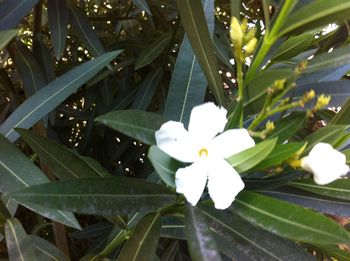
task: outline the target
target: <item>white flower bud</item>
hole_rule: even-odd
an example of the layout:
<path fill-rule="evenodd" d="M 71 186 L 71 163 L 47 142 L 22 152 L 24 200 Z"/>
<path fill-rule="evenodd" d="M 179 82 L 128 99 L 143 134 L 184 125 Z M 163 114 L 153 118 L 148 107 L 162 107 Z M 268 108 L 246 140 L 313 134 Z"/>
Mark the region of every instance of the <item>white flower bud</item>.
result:
<path fill-rule="evenodd" d="M 342 153 L 334 149 L 330 144 L 324 143 L 319 143 L 313 147 L 308 156 L 303 158 L 301 161 L 301 167 L 307 171 L 312 172 L 314 177 L 314 181 L 319 185 L 324 185 L 329 183 L 339 178 L 343 175 L 347 174 L 349 167 L 346 163 L 346 156 Z"/>

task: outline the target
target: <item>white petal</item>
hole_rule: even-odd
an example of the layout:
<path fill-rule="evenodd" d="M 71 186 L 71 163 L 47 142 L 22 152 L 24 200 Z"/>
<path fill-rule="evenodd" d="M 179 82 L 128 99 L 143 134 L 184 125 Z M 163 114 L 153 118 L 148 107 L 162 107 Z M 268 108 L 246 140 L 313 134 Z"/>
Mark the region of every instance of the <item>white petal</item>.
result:
<path fill-rule="evenodd" d="M 227 122 L 226 116 L 227 112 L 226 109 L 217 107 L 214 103 L 206 103 L 201 105 L 194 107 L 191 112 L 188 130 L 191 135 L 195 138 L 203 142 L 207 142 L 214 138 L 218 133 L 223 131 Z"/>
<path fill-rule="evenodd" d="M 315 183 L 320 185 L 324 185 L 329 183 L 339 178 L 344 175 L 349 171 L 349 167 L 346 163 L 346 159 L 345 155 L 338 151 L 332 148 L 331 144 L 323 143 L 319 143 L 313 147 L 308 156 L 302 159 L 301 164 L 302 168 L 308 171 L 313 173 Z"/>
<path fill-rule="evenodd" d="M 255 146 L 255 142 L 251 137 L 246 129 L 232 129 L 226 131 L 222 133 L 216 137 L 209 143 L 208 148 L 209 153 L 210 151 L 210 156 L 214 155 L 218 158 L 227 158 L 233 155 L 251 147 Z"/>
<path fill-rule="evenodd" d="M 183 194 L 186 198 L 186 200 L 194 206 L 197 204 L 202 194 L 206 184 L 207 180 L 207 170 L 206 166 L 205 161 L 198 161 L 185 168 L 181 168 L 177 170 L 175 177 L 176 191 Z"/>
<path fill-rule="evenodd" d="M 210 163 L 211 165 L 210 171 L 208 175 L 208 188 L 209 194 L 215 204 L 215 208 L 220 209 L 225 209 L 229 207 L 232 203 L 239 192 L 244 188 L 244 184 L 239 174 L 232 168 L 228 162 L 222 159 L 223 160 L 214 160 Z"/>
<path fill-rule="evenodd" d="M 156 141 L 159 148 L 172 157 L 182 162 L 194 162 L 197 156 L 197 150 L 192 144 L 189 134 L 185 129 L 182 123 L 173 121 L 169 121 L 164 123 L 161 127 L 155 134 Z"/>

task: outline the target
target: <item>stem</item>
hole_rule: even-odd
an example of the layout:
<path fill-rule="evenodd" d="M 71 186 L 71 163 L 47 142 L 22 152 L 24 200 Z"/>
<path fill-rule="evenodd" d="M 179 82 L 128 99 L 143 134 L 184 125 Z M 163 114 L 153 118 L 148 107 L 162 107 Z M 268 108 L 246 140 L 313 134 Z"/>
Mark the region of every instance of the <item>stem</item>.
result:
<path fill-rule="evenodd" d="M 293 0 L 285 0 L 285 1 L 273 26 L 270 32 L 269 31 L 267 27 L 265 30 L 265 35 L 262 42 L 261 46 L 250 68 L 247 73 L 246 78 L 246 83 L 247 83 L 255 76 L 258 69 L 261 65 L 267 54 L 272 46 L 276 41 L 278 38 L 277 36 L 279 31 L 283 24 L 286 18 L 293 8 L 297 1 Z"/>
<path fill-rule="evenodd" d="M 272 99 L 272 93 L 268 93 L 268 95 L 265 100 L 261 113 L 257 116 L 249 127 L 248 130 L 252 130 L 256 128 L 267 116 L 266 116 L 268 108 Z"/>
<path fill-rule="evenodd" d="M 242 63 L 239 58 L 240 57 L 236 58 L 237 70 L 237 76 L 238 94 L 238 101 L 244 100 L 243 99 L 244 94 L 243 89 L 244 87 L 243 78 Z M 239 127 L 242 128 L 243 128 L 243 109 L 242 112 L 240 116 Z"/>

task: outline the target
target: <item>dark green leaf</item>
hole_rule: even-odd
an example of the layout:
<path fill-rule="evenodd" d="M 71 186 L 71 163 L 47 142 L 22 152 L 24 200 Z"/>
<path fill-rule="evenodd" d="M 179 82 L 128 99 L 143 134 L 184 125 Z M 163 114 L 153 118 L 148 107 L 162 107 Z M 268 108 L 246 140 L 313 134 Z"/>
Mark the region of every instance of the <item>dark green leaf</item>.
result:
<path fill-rule="evenodd" d="M 39 1 L 37 0 L 25 0 L 27 1 L 19 0 L 3 0 L 0 4 L 0 30 L 9 29 L 16 27 L 24 17 L 26 15 L 27 15 L 32 8 Z"/>
<path fill-rule="evenodd" d="M 177 169 L 181 166 L 181 164 L 169 156 L 161 150 L 156 146 L 152 146 L 149 150 L 148 155 L 148 157 L 152 163 L 153 166 L 159 176 L 160 176 L 164 183 L 171 187 L 175 188 L 175 173 Z"/>
<path fill-rule="evenodd" d="M 50 167 L 56 177 L 57 177 L 61 180 L 67 179 L 71 179 L 89 177 L 104 176 L 102 173 L 102 175 L 89 165 L 76 154 L 71 151 L 64 146 L 48 139 L 42 137 L 28 130 L 22 129 L 15 129 L 21 136 L 29 145 L 39 156 L 41 161 Z"/>
<path fill-rule="evenodd" d="M 350 234 L 342 227 L 334 221 L 316 212 L 292 204 L 255 193 L 243 191 L 239 194 L 235 201 L 233 210 L 249 222 L 275 234 L 295 240 L 305 242 L 313 242 L 321 244 L 329 244 L 348 243 L 350 240 Z"/>
<path fill-rule="evenodd" d="M 56 79 L 52 55 L 48 47 L 44 44 L 42 39 L 41 39 L 37 37 L 33 39 L 33 54 L 40 66 L 42 71 L 44 72 L 46 78 L 46 82 L 48 83 Z"/>
<path fill-rule="evenodd" d="M 215 237 L 218 247 L 223 253 L 236 260 L 292 260 L 296 261 L 301 260 L 315 260 L 312 255 L 308 254 L 304 249 L 293 242 L 276 236 L 252 225 L 238 216 L 237 214 L 231 212 L 215 210 L 214 208 L 201 204 L 199 208 L 201 209 L 203 214 L 206 218 L 211 229 Z"/>
<path fill-rule="evenodd" d="M 320 186 L 320 185 L 315 184 L 315 182 L 311 179 L 301 179 L 303 180 L 299 180 L 291 182 L 288 185 L 312 192 L 318 194 L 322 195 L 341 199 L 350 200 L 350 180 L 346 179 L 339 179 L 332 182 L 328 184 Z"/>
<path fill-rule="evenodd" d="M 343 124 L 350 125 L 350 98 L 348 98 L 347 102 L 344 104 L 343 105 L 341 109 L 336 115 L 331 122 L 331 124 L 339 124 L 339 125 Z"/>
<path fill-rule="evenodd" d="M 243 100 L 239 100 L 241 101 L 237 102 L 233 111 L 228 117 L 228 121 L 226 125 L 225 129 L 231 129 L 238 128 L 241 118 L 243 110 Z"/>
<path fill-rule="evenodd" d="M 210 35 L 208 29 L 202 4 L 200 0 L 186 1 L 188 0 L 177 0 L 178 8 L 181 16 L 182 22 L 188 37 L 191 43 L 193 50 L 197 57 L 199 63 L 209 83 L 210 88 L 219 105 L 225 105 L 224 99 L 223 87 L 220 75 L 219 76 L 218 68 Z"/>
<path fill-rule="evenodd" d="M 330 257 L 333 257 L 335 261 L 336 260 L 341 261 L 346 261 L 350 260 L 350 254 L 347 250 L 343 250 L 338 247 L 339 246 L 321 245 L 317 245 L 313 244 L 316 248 L 316 250 L 321 252 L 325 254 Z"/>
<path fill-rule="evenodd" d="M 171 238 L 180 239 L 186 239 L 184 229 L 184 221 L 183 217 L 175 216 L 163 216 L 162 219 L 161 233 L 161 237 Z"/>
<path fill-rule="evenodd" d="M 160 226 L 161 226 L 159 213 L 149 213 L 141 219 L 137 225 L 131 238 L 127 241 L 118 257 L 118 261 L 143 260 L 153 260 L 158 243 L 160 232 Z"/>
<path fill-rule="evenodd" d="M 127 110 L 123 111 L 114 111 L 103 115 L 96 118 L 96 121 L 107 126 L 124 134 L 131 137 L 139 140 L 144 143 L 149 144 L 155 144 L 155 133 L 161 126 L 163 122 L 163 118 L 161 115 L 154 113 L 142 111 L 132 110 Z"/>
<path fill-rule="evenodd" d="M 146 66 L 155 60 L 169 45 L 172 35 L 169 33 L 167 33 L 154 40 L 152 43 L 146 46 L 145 47 L 139 55 L 135 63 L 135 70 L 137 70 Z"/>
<path fill-rule="evenodd" d="M 69 21 L 71 24 L 73 31 L 77 36 L 86 48 L 95 56 L 104 55 L 105 51 L 103 46 L 95 31 L 86 17 L 84 13 L 74 2 L 70 0 L 68 1 L 69 11 Z"/>
<path fill-rule="evenodd" d="M 49 181 L 47 177 L 28 159 L 12 144 L 1 135 L 0 136 L 0 168 L 1 172 L 0 179 L 0 190 L 2 193 L 11 192 L 34 185 L 45 183 Z M 72 227 L 80 228 L 79 224 L 72 213 L 65 211 L 56 210 L 39 207 L 29 204 L 28 203 L 27 207 L 44 216 Z"/>
<path fill-rule="evenodd" d="M 191 257 L 192 260 L 197 261 L 201 261 L 222 260 L 216 246 L 215 242 L 212 238 L 210 229 L 209 228 L 204 215 L 201 210 L 188 204 L 186 204 L 184 213 L 185 217 L 185 231 Z"/>
<path fill-rule="evenodd" d="M 33 253 L 33 257 L 35 257 L 35 260 L 43 260 L 48 261 L 52 260 L 55 261 L 59 260 L 60 261 L 66 261 L 71 260 L 65 256 L 58 248 L 53 245 L 48 241 L 41 238 L 35 235 L 28 235 L 25 241 L 26 246 L 32 248 Z"/>
<path fill-rule="evenodd" d="M 67 0 L 48 0 L 48 19 L 49 25 L 53 48 L 57 59 L 60 58 L 65 48 L 66 38 L 67 34 L 68 14 Z"/>
<path fill-rule="evenodd" d="M 138 88 L 138 90 L 134 98 L 134 101 L 131 107 L 133 109 L 142 110 L 146 110 L 150 103 L 156 91 L 164 72 L 162 68 L 158 68 L 158 69 L 153 71 L 147 75 L 143 82 L 142 82 Z"/>
<path fill-rule="evenodd" d="M 31 187 L 9 194 L 21 204 L 32 203 L 56 209 L 64 209 L 79 213 L 111 216 L 118 214 L 129 214 L 133 212 L 152 210 L 162 207 L 173 202 L 176 196 L 163 186 L 154 184 L 131 178 L 111 177 L 106 177 L 102 178 L 88 178 L 72 180 L 52 182 L 41 185 Z"/>
<path fill-rule="evenodd" d="M 243 172 L 248 170 L 254 167 L 268 156 L 274 148 L 276 144 L 277 140 L 276 138 L 273 139 L 264 141 L 251 148 L 247 149 L 228 158 L 227 161 L 239 172 Z"/>
<path fill-rule="evenodd" d="M 8 30 L 0 31 L 0 51 L 2 51 L 11 40 L 18 34 L 18 30 L 12 29 L 14 30 Z"/>
<path fill-rule="evenodd" d="M 274 122 L 275 126 L 275 129 L 270 133 L 268 137 L 270 138 L 274 137 L 278 137 L 279 142 L 283 142 L 287 140 L 291 137 L 301 128 L 306 124 L 307 119 L 305 111 L 300 113 L 294 113 L 285 117 L 280 120 Z"/>
<path fill-rule="evenodd" d="M 15 141 L 19 135 L 14 130 L 14 128 L 28 128 L 32 126 L 44 116 L 63 101 L 79 87 L 94 76 L 122 51 L 114 51 L 100 56 L 77 67 L 66 73 L 46 86 L 21 104 L 17 109 L 0 127 L 0 132 L 7 138 L 12 141 Z"/>

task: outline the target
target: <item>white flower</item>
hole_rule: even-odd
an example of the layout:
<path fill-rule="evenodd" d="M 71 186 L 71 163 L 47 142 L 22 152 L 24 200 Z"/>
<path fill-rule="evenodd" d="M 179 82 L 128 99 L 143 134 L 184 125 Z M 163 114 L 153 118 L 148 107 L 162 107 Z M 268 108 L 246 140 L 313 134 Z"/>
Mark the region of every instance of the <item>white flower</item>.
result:
<path fill-rule="evenodd" d="M 301 161 L 301 167 L 308 171 L 313 173 L 315 183 L 320 185 L 324 185 L 329 183 L 337 179 L 341 176 L 347 174 L 349 167 L 346 163 L 346 156 L 340 152 L 334 149 L 330 144 L 324 143 L 319 143 L 313 147 L 308 156 L 303 158 Z"/>
<path fill-rule="evenodd" d="M 176 190 L 178 193 L 182 193 L 193 206 L 197 204 L 202 194 L 208 179 L 208 189 L 210 196 L 214 202 L 217 209 L 225 209 L 229 207 L 234 200 L 237 194 L 244 188 L 244 184 L 240 176 L 225 159 L 232 155 L 254 146 L 255 142 L 250 136 L 246 129 L 234 129 L 226 131 L 216 137 L 216 135 L 224 130 L 227 121 L 226 117 L 227 111 L 223 108 L 219 108 L 212 103 L 206 103 L 192 109 L 189 123 L 188 132 L 181 122 L 169 121 L 163 124 L 155 135 L 158 147 L 172 157 L 182 162 L 194 163 L 187 167 L 178 169 L 175 176 Z"/>

